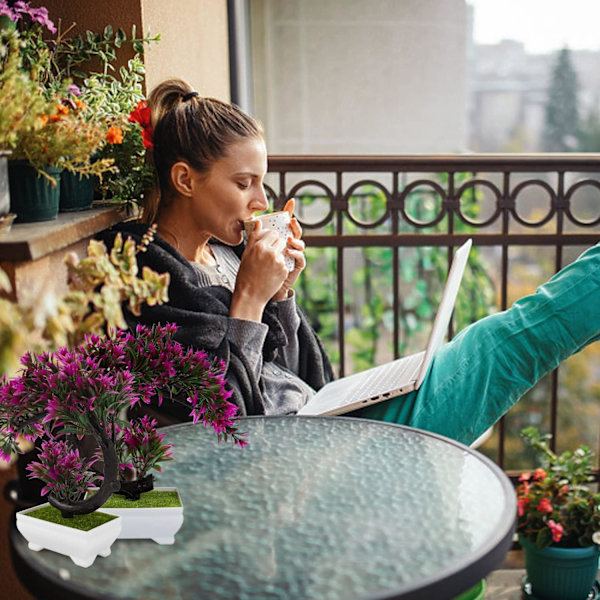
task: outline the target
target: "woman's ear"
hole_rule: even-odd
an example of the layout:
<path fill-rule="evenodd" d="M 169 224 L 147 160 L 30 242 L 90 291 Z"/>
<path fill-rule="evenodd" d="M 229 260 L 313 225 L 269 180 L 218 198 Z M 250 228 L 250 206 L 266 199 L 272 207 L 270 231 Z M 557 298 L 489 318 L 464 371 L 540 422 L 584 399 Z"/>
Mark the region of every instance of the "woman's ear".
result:
<path fill-rule="evenodd" d="M 178 161 L 171 168 L 171 180 L 173 187 L 177 193 L 187 197 L 192 196 L 192 175 L 193 175 L 191 166 L 186 161 Z"/>

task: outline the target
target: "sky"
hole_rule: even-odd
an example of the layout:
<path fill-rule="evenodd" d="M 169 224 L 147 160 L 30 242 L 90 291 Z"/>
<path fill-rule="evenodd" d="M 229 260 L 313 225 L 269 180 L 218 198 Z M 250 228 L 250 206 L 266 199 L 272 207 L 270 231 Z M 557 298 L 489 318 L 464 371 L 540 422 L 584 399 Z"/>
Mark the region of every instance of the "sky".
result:
<path fill-rule="evenodd" d="M 560 49 L 566 46 L 573 50 L 581 49 L 600 50 L 600 0 L 467 0 L 474 8 L 474 42 L 480 44 L 493 44 L 505 39 L 515 39 L 523 42 L 527 51 L 531 53 L 545 53 Z"/>

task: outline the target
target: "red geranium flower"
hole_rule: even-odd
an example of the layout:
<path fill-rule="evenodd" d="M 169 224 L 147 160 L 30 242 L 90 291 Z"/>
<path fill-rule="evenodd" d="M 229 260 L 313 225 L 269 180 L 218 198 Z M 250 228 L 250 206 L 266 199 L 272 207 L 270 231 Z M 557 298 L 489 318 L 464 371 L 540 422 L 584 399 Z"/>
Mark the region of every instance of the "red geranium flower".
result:
<path fill-rule="evenodd" d="M 130 114 L 128 118 L 128 122 L 137 122 L 142 128 L 142 137 L 144 148 L 153 148 L 153 143 L 152 139 L 153 135 L 153 130 L 151 124 L 151 111 L 145 100 L 141 100 Z"/>

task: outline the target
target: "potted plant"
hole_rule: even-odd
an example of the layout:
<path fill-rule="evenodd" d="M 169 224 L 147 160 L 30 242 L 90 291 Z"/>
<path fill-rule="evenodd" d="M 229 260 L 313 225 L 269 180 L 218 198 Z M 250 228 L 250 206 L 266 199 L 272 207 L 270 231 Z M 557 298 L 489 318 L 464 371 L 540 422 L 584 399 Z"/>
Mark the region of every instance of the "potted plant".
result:
<path fill-rule="evenodd" d="M 527 428 L 521 433 L 526 442 L 538 454 L 540 461 L 539 467 L 532 472 L 522 473 L 517 491 L 518 519 L 517 530 L 520 542 L 525 554 L 527 577 L 524 589 L 530 596 L 542 599 L 583 600 L 594 590 L 600 552 L 600 495 L 588 488 L 592 453 L 589 448 L 582 446 L 572 452 L 566 451 L 559 455 L 553 452 L 549 445 L 550 435 L 541 435 L 536 428 Z"/>
<path fill-rule="evenodd" d="M 52 107 L 40 127 L 32 131 L 18 131 L 11 167 L 11 187 L 15 190 L 18 218 L 20 222 L 51 219 L 56 217 L 58 210 L 81 210 L 90 206 L 93 199 L 97 176 L 115 171 L 113 158 L 98 154 L 104 146 L 117 145 L 123 142 L 122 122 L 126 113 L 114 97 L 118 90 L 128 95 L 131 78 L 120 81 L 108 73 L 117 57 L 116 50 L 126 43 L 131 43 L 137 51 L 143 51 L 143 45 L 160 37 L 136 37 L 134 28 L 129 39 L 121 28 L 115 32 L 108 25 L 101 34 L 88 31 L 81 35 L 70 36 L 75 23 L 63 31 L 57 30 L 44 7 L 32 8 L 28 2 L 17 2 L 12 9 L 2 0 L 0 12 L 12 21 L 21 37 L 20 54 L 23 69 L 32 73 L 32 78 Z M 102 72 L 89 79 L 80 69 L 88 67 L 94 60 L 102 66 Z M 41 196 L 40 206 L 25 209 L 22 204 L 28 198 Z M 136 100 L 141 91 L 136 85 L 131 91 Z M 87 83 L 95 86 L 92 93 L 87 93 Z M 54 36 L 47 40 L 48 32 Z M 99 90 L 98 81 L 103 84 Z M 34 171 L 39 177 L 33 178 Z"/>
<path fill-rule="evenodd" d="M 172 544 L 176 533 L 183 523 L 183 505 L 177 488 L 165 487 L 155 488 L 150 469 L 162 470 L 159 463 L 172 460 L 171 445 L 163 442 L 164 434 L 158 434 L 156 420 L 145 414 L 143 417 L 131 420 L 117 430 L 117 454 L 119 458 L 120 476 L 120 488 L 102 507 L 102 511 L 123 517 L 123 526 L 118 538 L 127 539 L 151 539 L 160 544 Z"/>
<path fill-rule="evenodd" d="M 68 517 L 63 514 L 49 503 L 44 504 L 18 512 L 16 516 L 17 528 L 27 540 L 29 548 L 35 551 L 46 549 L 70 556 L 74 563 L 82 567 L 90 566 L 98 555 L 105 557 L 109 555 L 112 543 L 116 540 L 121 530 L 121 519 L 117 516 L 101 511 Z M 92 470 L 93 460 L 87 461 L 80 456 L 78 450 L 71 447 L 64 441 L 53 438 L 42 442 L 38 460 L 29 464 L 30 474 L 44 482 L 42 494 L 52 493 L 64 503 L 78 500 L 100 476 Z"/>
<path fill-rule="evenodd" d="M 156 422 L 144 417 L 136 421 L 126 421 L 122 416 L 128 408 L 155 400 L 179 402 L 186 406 L 193 421 L 213 427 L 220 439 L 231 439 L 242 447 L 246 442 L 238 433 L 233 419 L 238 407 L 228 402 L 231 392 L 225 390 L 224 366 L 210 361 L 205 353 L 184 348 L 172 339 L 177 327 L 168 325 L 149 328 L 138 325 L 135 334 L 115 330 L 108 337 L 87 336 L 84 343 L 71 350 L 64 348 L 35 355 L 29 353 L 23 356 L 20 375 L 0 382 L 0 446 L 5 455 L 16 450 L 16 436 L 44 440 L 37 460 L 29 465 L 30 475 L 44 481 L 43 495 L 48 495 L 49 506 L 43 508 L 44 513 L 56 508 L 67 523 L 74 515 L 87 515 L 96 511 L 121 487 L 119 472 L 133 467 L 135 480 L 144 484 L 143 490 L 152 489 L 152 481 L 141 481 L 150 468 L 159 468 L 159 463 L 169 459 L 169 446 L 162 446 L 162 438 L 156 431 Z M 76 564 L 88 566 L 97 554 L 106 555 L 107 550 L 105 537 L 98 550 L 82 558 L 71 548 L 48 543 L 54 537 L 46 531 L 45 522 L 33 528 L 29 525 L 22 532 L 34 549 L 43 547 L 70 555 Z M 169 523 L 158 527 L 155 514 L 150 517 L 154 532 L 149 536 L 161 543 L 171 543 L 183 519 L 180 499 L 178 509 L 167 515 Z M 94 438 L 102 454 L 83 460 L 80 456 L 72 436 Z M 138 524 L 128 529 L 128 536 L 142 537 L 137 528 L 140 522 L 149 529 L 149 518 L 136 512 L 125 511 Z M 37 510 L 27 509 L 17 521 L 19 530 L 24 519 L 39 518 Z M 103 464 L 100 476 L 95 476 L 91 468 L 101 458 Z M 85 495 L 98 478 L 102 482 L 91 496 Z M 119 458 L 132 461 L 119 464 Z"/>
<path fill-rule="evenodd" d="M 32 73 L 23 71 L 21 67 L 20 42 L 18 34 L 13 30 L 0 30 L 0 231 L 8 231 L 14 218 L 14 214 L 9 213 L 10 205 L 7 160 L 18 139 L 17 132 L 31 132 L 41 128 L 46 114 L 49 110 L 49 105 L 38 86 Z"/>
<path fill-rule="evenodd" d="M 50 293 L 39 296 L 30 304 L 19 304 L 0 297 L 0 375 L 13 376 L 20 366 L 19 357 L 28 351 L 36 353 L 54 350 L 61 346 L 72 347 L 82 343 L 87 335 L 115 328 L 127 328 L 121 308 L 125 302 L 133 313 L 138 314 L 143 303 L 165 303 L 168 299 L 167 290 L 169 282 L 169 274 L 159 274 L 148 268 L 139 271 L 135 254 L 144 251 L 154 237 L 151 229 L 138 246 L 130 239 L 124 240 L 118 235 L 110 251 L 102 242 L 90 241 L 87 256 L 80 260 L 75 254 L 66 255 L 69 291 L 58 297 Z M 8 484 L 11 495 L 20 509 L 39 504 L 41 485 L 27 477 L 27 465 L 36 456 L 32 443 L 21 436 L 18 440 L 20 450 L 10 457 L 17 463 L 17 478 Z M 10 280 L 0 268 L 0 291 L 11 294 Z"/>

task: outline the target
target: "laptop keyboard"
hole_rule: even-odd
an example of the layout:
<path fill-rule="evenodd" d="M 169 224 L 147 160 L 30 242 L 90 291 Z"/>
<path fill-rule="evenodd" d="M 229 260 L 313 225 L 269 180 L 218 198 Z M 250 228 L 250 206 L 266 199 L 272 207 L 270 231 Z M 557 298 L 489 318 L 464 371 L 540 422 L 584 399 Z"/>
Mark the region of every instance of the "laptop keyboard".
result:
<path fill-rule="evenodd" d="M 422 361 L 423 353 L 408 356 L 375 368 L 369 370 L 363 373 L 360 381 L 351 394 L 347 398 L 352 402 L 382 394 L 392 390 L 396 390 L 406 385 L 416 377 L 416 372 Z"/>

